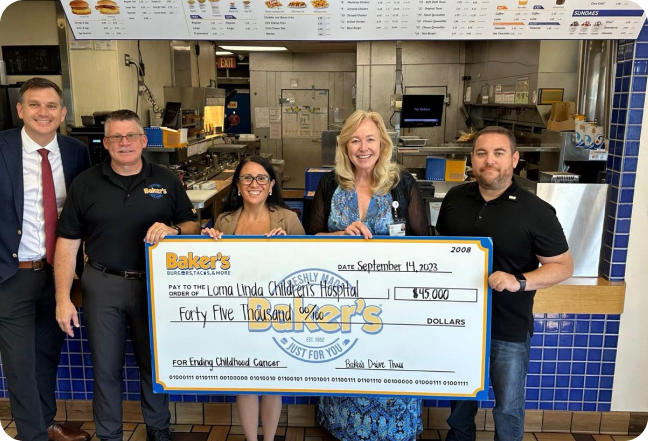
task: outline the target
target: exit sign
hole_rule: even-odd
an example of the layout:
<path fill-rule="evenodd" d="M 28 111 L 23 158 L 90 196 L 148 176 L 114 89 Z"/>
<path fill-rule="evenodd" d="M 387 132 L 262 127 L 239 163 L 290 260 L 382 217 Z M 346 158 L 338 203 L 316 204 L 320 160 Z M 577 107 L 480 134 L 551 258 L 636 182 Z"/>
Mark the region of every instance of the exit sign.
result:
<path fill-rule="evenodd" d="M 236 58 L 234 57 L 217 57 L 217 68 L 222 69 L 235 69 L 236 67 Z"/>

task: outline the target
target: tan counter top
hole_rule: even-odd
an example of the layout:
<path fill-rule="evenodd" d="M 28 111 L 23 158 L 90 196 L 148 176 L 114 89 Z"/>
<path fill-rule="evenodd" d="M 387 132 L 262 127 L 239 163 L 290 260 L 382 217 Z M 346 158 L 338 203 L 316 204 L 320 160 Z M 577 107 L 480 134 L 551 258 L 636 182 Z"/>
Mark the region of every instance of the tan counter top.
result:
<path fill-rule="evenodd" d="M 596 278 L 582 278 L 571 278 L 553 287 L 537 291 L 534 306 L 534 313 L 571 313 L 594 314 L 621 314 L 624 308 L 625 282 L 612 282 L 600 277 Z"/>

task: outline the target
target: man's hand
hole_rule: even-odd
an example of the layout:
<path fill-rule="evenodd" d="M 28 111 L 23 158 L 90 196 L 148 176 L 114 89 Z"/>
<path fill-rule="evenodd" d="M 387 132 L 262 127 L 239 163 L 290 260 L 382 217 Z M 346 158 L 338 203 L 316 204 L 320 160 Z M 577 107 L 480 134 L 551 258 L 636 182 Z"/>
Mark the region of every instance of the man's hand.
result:
<path fill-rule="evenodd" d="M 490 287 L 495 290 L 499 292 L 506 290 L 510 292 L 517 292 L 520 288 L 520 284 L 514 275 L 502 271 L 498 271 L 491 274 L 488 279 Z"/>
<path fill-rule="evenodd" d="M 74 333 L 71 322 L 75 328 L 79 328 L 79 323 L 78 314 L 76 308 L 72 302 L 68 299 L 67 301 L 57 301 L 56 312 L 56 319 L 58 323 L 61 330 L 71 337 L 74 337 Z"/>
<path fill-rule="evenodd" d="M 177 234 L 177 230 L 163 223 L 155 222 L 149 229 L 144 240 L 147 243 L 152 245 L 156 244 L 163 239 L 167 235 L 172 235 Z"/>

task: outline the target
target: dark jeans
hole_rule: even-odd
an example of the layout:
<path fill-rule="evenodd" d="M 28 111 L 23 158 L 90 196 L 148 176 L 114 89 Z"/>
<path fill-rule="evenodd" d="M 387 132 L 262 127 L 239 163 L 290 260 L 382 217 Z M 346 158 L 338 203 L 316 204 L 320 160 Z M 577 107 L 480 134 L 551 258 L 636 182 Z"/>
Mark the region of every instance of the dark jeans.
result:
<path fill-rule="evenodd" d="M 530 336 L 526 342 L 513 342 L 491 339 L 490 368 L 490 377 L 495 397 L 495 407 L 492 411 L 495 425 L 495 441 L 521 441 L 524 434 L 525 397 L 525 384 L 529 361 L 530 345 Z M 478 401 L 451 401 L 451 414 L 447 421 L 451 428 L 446 437 L 446 441 L 474 441 L 476 437 L 475 417 L 477 413 Z"/>
<path fill-rule="evenodd" d="M 140 370 L 141 398 L 143 418 L 149 428 L 158 430 L 168 429 L 170 421 L 169 398 L 167 394 L 153 394 L 148 312 L 148 302 L 146 292 L 146 278 L 138 280 L 126 280 L 122 277 L 108 274 L 87 265 L 82 278 L 83 308 L 94 370 L 94 393 L 93 406 L 96 435 L 101 440 L 122 441 L 122 373 L 125 356 L 126 330 L 129 326 L 136 360 Z"/>
<path fill-rule="evenodd" d="M 19 439 L 25 441 L 48 441 L 46 427 L 51 424 L 56 414 L 55 388 L 57 372 L 62 345 L 65 335 L 60 329 L 55 318 L 56 305 L 52 269 L 49 265 L 39 272 L 28 269 L 21 269 L 12 277 L 0 284 L 0 353 L 2 357 L 3 369 L 6 376 L 11 408 L 16 424 Z"/>

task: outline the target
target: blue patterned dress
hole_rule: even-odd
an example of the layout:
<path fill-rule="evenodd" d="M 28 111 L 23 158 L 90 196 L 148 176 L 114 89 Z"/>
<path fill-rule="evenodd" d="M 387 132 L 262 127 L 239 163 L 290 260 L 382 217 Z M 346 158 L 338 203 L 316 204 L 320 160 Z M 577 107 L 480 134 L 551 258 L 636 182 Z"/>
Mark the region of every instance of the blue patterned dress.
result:
<path fill-rule="evenodd" d="M 360 221 L 360 217 L 358 205 L 358 198 L 355 190 L 348 190 L 338 186 L 333 195 L 331 203 L 331 212 L 328 221 L 328 231 L 342 231 L 353 222 Z M 389 226 L 393 223 L 393 219 L 391 209 L 392 197 L 389 193 L 383 196 L 373 195 L 367 211 L 364 223 L 374 235 L 389 235 Z"/>
<path fill-rule="evenodd" d="M 319 423 L 341 441 L 381 440 L 388 441 L 413 441 L 422 430 L 421 409 L 421 399 L 378 397 L 328 397 L 320 397 L 319 408 Z M 353 190 L 347 190 L 338 186 L 334 193 L 331 204 L 331 211 L 328 221 L 329 231 L 342 231 L 353 222 L 360 220 L 357 193 Z M 389 225 L 393 223 L 391 208 L 392 198 L 390 193 L 383 196 L 376 195 L 372 196 L 364 223 L 374 235 L 389 235 Z"/>

